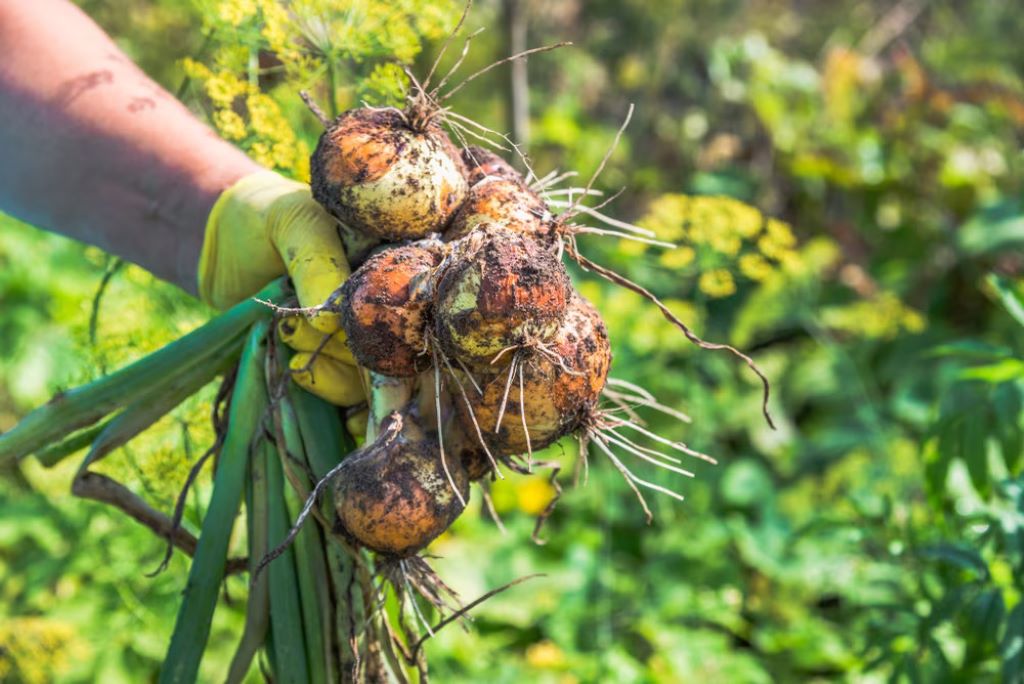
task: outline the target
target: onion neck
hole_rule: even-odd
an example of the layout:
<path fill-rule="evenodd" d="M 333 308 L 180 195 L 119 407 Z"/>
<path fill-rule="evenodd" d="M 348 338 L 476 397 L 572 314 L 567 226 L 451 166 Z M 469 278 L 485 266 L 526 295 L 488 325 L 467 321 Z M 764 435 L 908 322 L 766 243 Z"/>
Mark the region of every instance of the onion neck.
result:
<path fill-rule="evenodd" d="M 371 372 L 370 378 L 369 417 L 366 438 L 366 444 L 375 441 L 380 432 L 383 421 L 394 411 L 401 411 L 412 399 L 415 387 L 416 378 L 398 378 Z"/>

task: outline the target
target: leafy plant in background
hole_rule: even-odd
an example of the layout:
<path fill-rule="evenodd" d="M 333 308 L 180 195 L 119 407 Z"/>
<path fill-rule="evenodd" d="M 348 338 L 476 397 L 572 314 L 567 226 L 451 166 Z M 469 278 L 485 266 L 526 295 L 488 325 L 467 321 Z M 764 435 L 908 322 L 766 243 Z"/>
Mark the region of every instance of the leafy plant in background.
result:
<path fill-rule="evenodd" d="M 601 158 L 627 102 L 637 101 L 638 115 L 603 177 L 603 191 L 631 187 L 618 201 L 619 212 L 671 230 L 683 248 L 668 253 L 594 241 L 583 246 L 652 288 L 705 336 L 752 348 L 775 382 L 779 432 L 756 428 L 752 387 L 722 358 L 695 355 L 630 296 L 581 277 L 581 291 L 600 302 L 616 335 L 615 374 L 640 382 L 696 419 L 685 434 L 651 417 L 652 425 L 720 457 L 721 466 L 700 468 L 684 505 L 655 502 L 656 523 L 646 528 L 622 485 L 597 468 L 548 523 L 546 547 L 529 547 L 530 518 L 552 494 L 540 480 L 500 482 L 493 494 L 509 534 L 499 536 L 484 515 L 467 515 L 436 545 L 441 573 L 469 596 L 529 572 L 547 572 L 544 582 L 497 599 L 477 618 L 472 635 L 445 631 L 431 647 L 434 672 L 444 681 L 587 681 L 1020 680 L 1020 407 L 1021 329 L 1002 302 L 1020 298 L 1022 160 L 1019 153 L 1024 48 L 1014 34 L 1014 4 L 837 2 L 793 9 L 772 4 L 603 2 L 553 2 L 534 14 L 531 32 L 578 43 L 555 67 L 531 63 L 535 167 L 589 170 Z M 142 530 L 92 504 L 67 500 L 68 473 L 27 464 L 0 477 L 2 621 L 0 671 L 26 680 L 134 681 L 157 669 L 184 575 L 181 563 L 154 581 L 140 576 L 163 552 Z M 335 23 L 318 35 L 353 35 L 344 20 L 365 17 L 382 28 L 277 57 L 272 2 L 130 3 L 130 12 L 96 0 L 82 3 L 146 68 L 196 106 L 248 151 L 300 178 L 314 131 L 295 93 L 335 69 L 337 107 L 394 97 L 402 83 L 385 56 L 437 35 L 433 3 L 402 4 L 394 13 L 375 3 L 291 3 L 300 9 L 321 7 Z M 100 308 L 97 345 L 89 351 L 90 296 L 107 266 L 104 256 L 4 220 L 0 235 L 0 300 L 0 429 L 55 390 L 89 379 L 196 326 L 208 312 L 132 267 L 117 271 Z M 207 442 L 201 402 L 117 455 L 110 471 L 157 502 L 168 501 L 189 463 L 182 424 L 196 445 Z M 466 90 L 467 115 L 501 127 L 501 81 L 482 79 Z M 221 609 L 210 651 L 211 673 L 223 671 L 241 614 Z M 699 206 L 736 237 L 692 231 L 679 217 Z M 764 250 L 765 216 L 778 217 L 793 235 Z M 919 7 L 897 34 L 883 41 L 893 7 Z M 487 32 L 466 67 L 499 51 L 497 30 Z M 12 659 L 14 650 L 49 658 Z M 291 37 L 310 28 L 285 25 Z"/>

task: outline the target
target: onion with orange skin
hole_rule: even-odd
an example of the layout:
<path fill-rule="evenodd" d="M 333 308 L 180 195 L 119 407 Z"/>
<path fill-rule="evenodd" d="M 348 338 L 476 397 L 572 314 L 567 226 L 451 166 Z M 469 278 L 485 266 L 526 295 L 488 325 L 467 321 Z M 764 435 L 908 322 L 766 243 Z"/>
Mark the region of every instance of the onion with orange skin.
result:
<path fill-rule="evenodd" d="M 595 407 L 606 382 L 612 355 L 606 328 L 598 312 L 587 300 L 577 294 L 568 309 L 562 326 L 543 351 L 533 351 L 521 364 L 523 389 L 521 398 L 518 374 L 514 375 L 510 385 L 507 373 L 493 373 L 481 379 L 482 395 L 472 396 L 472 415 L 465 402 L 455 404 L 464 431 L 475 435 L 474 418 L 495 457 L 509 456 L 544 447 L 579 428 L 581 422 Z M 505 408 L 499 426 L 498 419 L 504 400 Z"/>
<path fill-rule="evenodd" d="M 519 180 L 489 175 L 471 187 L 464 202 L 456 213 L 443 238 L 448 241 L 459 239 L 469 234 L 480 225 L 492 225 L 511 229 L 533 238 L 546 240 L 554 227 L 554 218 L 542 199 Z"/>
<path fill-rule="evenodd" d="M 469 479 L 461 463 L 450 456 L 442 463 L 436 438 L 429 438 L 409 415 L 403 416 L 395 412 L 386 419 L 377 439 L 347 458 L 339 471 L 334 500 L 340 530 L 363 546 L 379 553 L 402 558 L 415 554 L 448 528 L 463 511 L 469 496 Z"/>
<path fill-rule="evenodd" d="M 492 368 L 491 364 L 501 352 L 536 341 L 546 341 L 558 330 L 572 294 L 572 287 L 564 267 L 553 254 L 538 243 L 517 232 L 499 227 L 487 226 L 475 231 L 457 244 L 437 285 L 434 314 L 437 337 L 445 354 L 472 367 Z"/>
<path fill-rule="evenodd" d="M 434 122 L 425 123 L 423 131 L 414 129 L 402 112 L 392 108 L 379 109 L 364 107 L 347 111 L 329 124 L 311 158 L 311 184 L 314 197 L 331 213 L 349 227 L 369 235 L 390 240 L 417 239 L 442 230 L 464 199 L 468 188 L 461 156 L 444 131 Z"/>
<path fill-rule="evenodd" d="M 395 377 L 412 377 L 430 366 L 430 357 L 424 354 L 426 347 L 424 336 L 432 300 L 431 274 L 443 258 L 439 243 L 424 241 L 386 250 L 371 257 L 345 282 L 342 291 L 342 321 L 349 348 L 359 364 L 375 372 Z"/>

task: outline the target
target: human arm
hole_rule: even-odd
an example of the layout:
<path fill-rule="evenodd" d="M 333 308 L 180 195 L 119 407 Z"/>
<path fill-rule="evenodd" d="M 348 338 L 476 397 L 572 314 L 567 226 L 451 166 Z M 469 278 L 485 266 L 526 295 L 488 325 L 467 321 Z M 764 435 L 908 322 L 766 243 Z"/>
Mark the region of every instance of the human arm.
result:
<path fill-rule="evenodd" d="M 67 0 L 36 0 L 32 2 L 0 1 L 0 44 L 5 46 L 0 76 L 0 209 L 29 223 L 92 244 L 135 263 L 194 294 L 197 290 L 197 268 L 209 211 L 223 191 L 242 178 L 262 169 L 242 152 L 221 139 L 171 95 L 143 73 L 93 21 Z"/>

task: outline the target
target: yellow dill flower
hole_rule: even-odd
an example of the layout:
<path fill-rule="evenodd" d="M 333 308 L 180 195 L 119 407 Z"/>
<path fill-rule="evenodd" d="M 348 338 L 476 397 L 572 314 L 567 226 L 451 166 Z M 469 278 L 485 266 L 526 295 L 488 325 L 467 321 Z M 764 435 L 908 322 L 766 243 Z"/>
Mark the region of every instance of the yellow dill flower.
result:
<path fill-rule="evenodd" d="M 883 292 L 869 299 L 861 300 L 847 305 L 827 308 L 822 313 L 822 319 L 827 327 L 861 337 L 875 339 L 891 339 L 903 331 L 918 332 L 924 328 L 926 322 L 920 313 L 906 306 L 893 292 Z"/>
<path fill-rule="evenodd" d="M 686 236 L 689 242 L 696 245 L 703 245 L 708 243 L 711 238 L 711 229 L 708 223 L 703 221 L 691 220 L 686 229 Z"/>
<path fill-rule="evenodd" d="M 696 197 L 692 199 L 688 221 L 688 234 L 694 242 L 707 244 L 715 251 L 726 256 L 732 257 L 738 254 L 742 246 L 742 236 L 737 228 L 736 215 L 736 207 L 742 205 L 732 198 L 714 197 Z"/>
<path fill-rule="evenodd" d="M 269 97 L 253 89 L 246 98 L 246 105 L 250 125 L 256 135 L 272 140 L 276 140 L 290 136 L 291 132 L 286 122 L 281 115 L 278 105 Z"/>
<path fill-rule="evenodd" d="M 273 146 L 272 153 L 277 168 L 289 171 L 295 179 L 309 182 L 309 150 L 305 143 L 300 141 L 280 142 Z"/>
<path fill-rule="evenodd" d="M 713 298 L 722 298 L 732 295 L 736 290 L 735 282 L 732 275 L 728 270 L 720 268 L 704 272 L 699 278 L 698 282 L 698 286 L 701 291 Z"/>
<path fill-rule="evenodd" d="M 205 92 L 214 104 L 219 107 L 229 107 L 235 99 L 246 91 L 247 85 L 233 73 L 224 70 L 214 73 L 210 73 L 203 84 Z"/>
<path fill-rule="evenodd" d="M 782 247 L 794 247 L 797 241 L 789 225 L 782 221 L 773 218 L 768 220 L 765 226 L 766 235 L 774 241 L 778 245 Z"/>
<path fill-rule="evenodd" d="M 427 40 L 431 40 L 446 37 L 454 27 L 454 18 L 451 5 L 442 8 L 442 4 L 430 0 L 413 3 L 415 11 L 412 15 L 415 23 L 415 30 Z"/>
<path fill-rule="evenodd" d="M 88 655 L 87 645 L 77 637 L 74 627 L 69 623 L 41 617 L 10 616 L 0 623 L 0 679 L 25 682 L 31 684 L 58 681 L 74 663 Z"/>
<path fill-rule="evenodd" d="M 764 235 L 757 240 L 757 248 L 761 254 L 768 258 L 778 261 L 781 255 L 788 251 L 785 247 L 778 244 L 769 235 Z"/>
<path fill-rule="evenodd" d="M 777 259 L 785 272 L 792 275 L 800 275 L 804 270 L 804 260 L 799 251 L 792 249 L 787 249 L 782 251 L 778 254 Z"/>
<path fill-rule="evenodd" d="M 276 101 L 253 88 L 246 99 L 250 128 L 257 139 L 248 150 L 258 161 L 270 167 L 286 170 L 301 176 L 305 169 L 303 159 L 307 154 L 306 147 L 299 142 Z"/>
<path fill-rule="evenodd" d="M 923 315 L 914 309 L 906 308 L 903 313 L 901 321 L 902 327 L 909 332 L 916 333 L 922 332 L 926 326 L 926 321 Z"/>
<path fill-rule="evenodd" d="M 695 258 L 695 250 L 687 246 L 682 246 L 671 250 L 667 250 L 662 253 L 659 258 L 659 263 L 664 266 L 671 269 L 681 269 L 687 266 L 693 262 Z"/>
<path fill-rule="evenodd" d="M 218 46 L 213 52 L 210 59 L 212 70 L 226 72 L 233 74 L 241 74 L 247 72 L 251 56 L 251 47 L 245 43 L 233 41 L 229 43 Z M 239 79 L 240 87 L 240 95 L 249 84 Z"/>
<path fill-rule="evenodd" d="M 761 281 L 770 276 L 773 271 L 772 265 L 760 254 L 752 253 L 748 253 L 740 256 L 738 263 L 739 271 L 746 277 L 755 281 Z"/>
<path fill-rule="evenodd" d="M 247 150 L 249 155 L 258 163 L 269 168 L 274 167 L 274 159 L 269 145 L 261 141 L 259 141 L 252 144 Z"/>
<path fill-rule="evenodd" d="M 765 233 L 758 239 L 757 246 L 759 250 L 764 256 L 781 262 L 796 244 L 796 239 L 789 226 L 785 223 L 776 219 L 769 219 L 765 226 Z"/>
<path fill-rule="evenodd" d="M 710 234 L 708 242 L 711 248 L 717 252 L 727 257 L 735 257 L 740 251 L 742 247 L 742 242 L 740 237 L 728 230 L 723 230 L 721 227 Z"/>
<path fill-rule="evenodd" d="M 256 15 L 258 8 L 255 0 L 222 0 L 217 6 L 217 17 L 222 21 L 236 27 L 240 25 L 248 19 Z"/>
<path fill-rule="evenodd" d="M 242 140 L 246 135 L 246 126 L 244 120 L 236 112 L 231 109 L 221 109 L 214 112 L 212 119 L 215 126 L 222 136 L 230 140 Z"/>
<path fill-rule="evenodd" d="M 180 63 L 186 76 L 194 80 L 204 80 L 211 75 L 210 69 L 205 65 L 191 58 L 185 57 Z"/>
<path fill-rule="evenodd" d="M 545 640 L 533 644 L 528 647 L 526 651 L 526 661 L 532 667 L 540 669 L 551 669 L 560 667 L 565 664 L 565 656 L 562 650 L 553 642 L 549 640 Z"/>
<path fill-rule="evenodd" d="M 539 515 L 547 506 L 555 495 L 555 490 L 548 480 L 540 477 L 528 477 L 516 489 L 516 499 L 518 508 L 523 512 L 529 515 Z"/>
<path fill-rule="evenodd" d="M 260 0 L 259 4 L 262 15 L 263 26 L 261 28 L 260 33 L 267 43 L 267 47 L 273 52 L 284 62 L 288 62 L 296 56 L 298 52 L 295 47 L 295 43 L 289 30 L 292 22 L 286 9 L 275 0 Z"/>
<path fill-rule="evenodd" d="M 732 229 L 729 211 L 729 202 L 728 198 L 699 196 L 691 199 L 689 219 L 691 235 L 700 235 L 703 242 L 711 242 L 720 236 L 728 236 L 732 234 Z"/>
<path fill-rule="evenodd" d="M 690 198 L 684 195 L 676 194 L 667 194 L 660 196 L 651 202 L 645 215 L 638 221 L 638 225 L 654 232 L 659 240 L 674 241 L 684 237 L 684 221 L 687 214 Z"/>
<path fill-rule="evenodd" d="M 730 207 L 731 218 L 733 229 L 741 238 L 750 239 L 760 231 L 764 222 L 764 218 L 761 212 L 754 207 L 738 201 L 732 201 Z"/>

